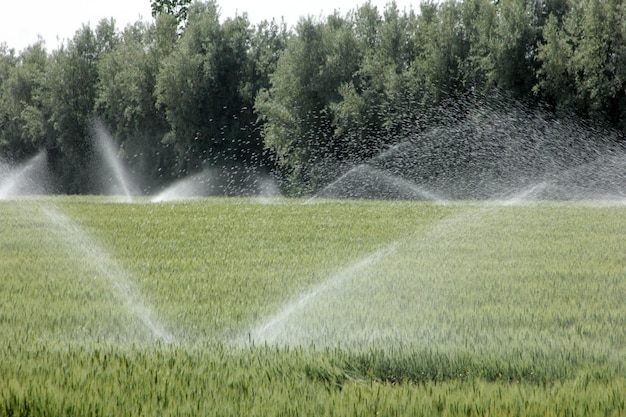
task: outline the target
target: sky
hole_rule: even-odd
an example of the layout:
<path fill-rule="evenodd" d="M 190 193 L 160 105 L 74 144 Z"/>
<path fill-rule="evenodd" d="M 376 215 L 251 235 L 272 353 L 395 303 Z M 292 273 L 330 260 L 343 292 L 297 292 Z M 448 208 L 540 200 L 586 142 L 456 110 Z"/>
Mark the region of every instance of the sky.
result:
<path fill-rule="evenodd" d="M 76 31 L 84 24 L 89 24 L 93 29 L 101 19 L 113 17 L 119 30 L 139 20 L 151 21 L 151 0 L 30 0 L 25 2 L 16 0 L 0 0 L 0 44 L 4 43 L 18 52 L 37 41 L 39 36 L 43 37 L 48 52 L 57 49 L 64 40 L 71 39 Z M 264 0 L 218 0 L 222 19 L 247 12 L 251 23 L 255 24 L 263 20 L 284 17 L 288 25 L 294 25 L 301 16 L 326 16 L 336 10 L 343 14 L 363 4 L 366 0 L 316 0 L 312 1 Z M 419 1 L 395 0 L 400 10 L 409 8 L 418 9 Z M 382 9 L 391 0 L 371 0 L 371 3 Z"/>

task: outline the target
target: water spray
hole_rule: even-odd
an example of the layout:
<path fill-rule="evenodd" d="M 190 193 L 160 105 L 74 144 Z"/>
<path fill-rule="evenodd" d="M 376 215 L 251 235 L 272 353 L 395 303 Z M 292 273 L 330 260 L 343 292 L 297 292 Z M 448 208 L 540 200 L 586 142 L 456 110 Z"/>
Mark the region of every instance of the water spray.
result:
<path fill-rule="evenodd" d="M 39 153 L 22 164 L 12 169 L 10 168 L 6 169 L 5 172 L 0 172 L 3 175 L 0 178 L 0 201 L 9 198 L 21 195 L 44 192 L 45 187 L 42 173 L 46 168 L 46 159 L 47 155 L 45 151 L 40 151 Z"/>
<path fill-rule="evenodd" d="M 121 192 L 122 202 L 132 202 L 134 196 L 139 194 L 132 183 L 131 178 L 122 162 L 118 156 L 118 151 L 115 146 L 113 138 L 100 121 L 94 120 L 92 129 L 94 134 L 95 145 L 95 149 L 106 165 L 112 175 L 112 184 L 110 184 L 108 192 L 117 195 Z"/>
<path fill-rule="evenodd" d="M 79 253 L 86 263 L 97 271 L 104 278 L 111 289 L 114 296 L 123 306 L 129 314 L 137 319 L 146 333 L 156 340 L 168 344 L 176 342 L 174 335 L 159 321 L 153 309 L 142 297 L 140 291 L 134 284 L 131 275 L 126 271 L 108 254 L 106 250 L 77 223 L 53 208 L 43 208 L 42 211 L 54 226 L 52 229 L 60 241 L 73 253 Z"/>

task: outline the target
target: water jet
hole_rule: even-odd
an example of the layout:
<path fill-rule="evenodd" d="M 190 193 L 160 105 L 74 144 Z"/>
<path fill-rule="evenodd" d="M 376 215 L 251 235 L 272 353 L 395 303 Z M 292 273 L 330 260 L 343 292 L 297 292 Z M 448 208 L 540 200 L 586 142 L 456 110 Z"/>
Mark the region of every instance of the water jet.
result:
<path fill-rule="evenodd" d="M 372 157 L 349 167 L 326 183 L 315 195 L 338 198 L 369 198 L 445 200 L 505 199 L 535 185 L 542 184 L 524 198 L 565 200 L 590 199 L 621 199 L 626 193 L 624 161 L 626 154 L 626 139 L 618 132 L 588 125 L 574 118 L 558 119 L 537 109 L 531 109 L 510 99 L 495 96 L 489 100 L 479 100 L 478 104 L 470 99 L 460 107 L 466 109 L 460 114 L 456 105 L 450 110 L 442 108 L 441 124 L 417 131 L 411 125 L 403 126 L 393 139 L 384 138 L 380 141 L 392 144 Z"/>
<path fill-rule="evenodd" d="M 205 171 L 205 172 L 189 176 L 175 181 L 166 187 L 160 192 L 152 197 L 150 201 L 154 203 L 178 201 L 186 200 L 192 198 L 199 197 L 207 195 L 212 185 L 212 177 L 210 171 Z"/>
<path fill-rule="evenodd" d="M 36 194 L 45 193 L 46 189 L 45 183 L 46 159 L 47 155 L 45 150 L 39 153 L 25 162 L 13 168 L 8 166 L 0 171 L 0 200 L 16 197 L 22 195 Z"/>
<path fill-rule="evenodd" d="M 239 342 L 245 340 L 255 343 L 285 343 L 288 338 L 293 337 L 293 320 L 297 321 L 297 317 L 313 303 L 317 302 L 320 297 L 324 297 L 334 290 L 340 289 L 372 265 L 389 256 L 396 250 L 398 243 L 394 242 L 388 245 L 378 249 L 344 268 L 317 286 L 305 292 L 294 300 L 288 303 L 276 313 L 252 329 L 247 337 L 240 338 Z"/>
<path fill-rule="evenodd" d="M 94 274 L 104 280 L 111 291 L 110 295 L 103 293 L 103 297 L 113 296 L 127 313 L 140 324 L 141 331 L 139 335 L 118 335 L 122 340 L 148 337 L 167 344 L 176 342 L 176 338 L 161 322 L 152 308 L 147 301 L 143 299 L 141 292 L 134 283 L 132 277 L 105 249 L 103 245 L 98 242 L 77 222 L 71 219 L 53 207 L 42 207 L 42 211 L 50 223 L 50 229 L 59 241 L 66 246 L 69 253 L 76 254 L 82 259 L 82 264 L 92 269 Z"/>
<path fill-rule="evenodd" d="M 314 198 L 345 198 L 390 200 L 394 199 L 411 200 L 426 200 L 436 202 L 444 201 L 444 199 L 438 196 L 433 192 L 412 182 L 400 176 L 367 164 L 361 164 L 346 172 L 334 181 L 315 194 Z"/>
<path fill-rule="evenodd" d="M 118 156 L 119 152 L 114 143 L 114 139 L 105 127 L 102 122 L 95 120 L 92 124 L 92 128 L 94 139 L 95 150 L 107 169 L 102 171 L 102 177 L 105 183 L 106 193 L 112 195 L 120 197 L 120 202 L 132 202 L 134 196 L 139 194 L 137 189 L 126 169 L 123 163 Z"/>

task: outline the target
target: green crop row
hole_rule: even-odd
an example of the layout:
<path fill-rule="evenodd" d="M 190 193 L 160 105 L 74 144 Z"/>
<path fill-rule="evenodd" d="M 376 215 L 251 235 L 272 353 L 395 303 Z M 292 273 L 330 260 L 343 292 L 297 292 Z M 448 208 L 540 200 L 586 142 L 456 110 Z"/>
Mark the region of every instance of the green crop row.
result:
<path fill-rule="evenodd" d="M 168 204 L 117 204 L 95 197 L 51 197 L 0 202 L 0 415 L 40 416 L 245 415 L 618 415 L 625 413 L 626 347 L 626 218 L 623 205 L 596 205 L 589 203 L 537 203 L 522 205 L 465 202 L 442 205 L 416 202 L 320 201 L 310 205 L 298 200 L 278 200 L 269 205 L 253 199 L 202 199 Z"/>
<path fill-rule="evenodd" d="M 94 416 L 217 415 L 225 416 L 264 415 L 318 416 L 323 415 L 424 415 L 474 416 L 483 415 L 577 415 L 622 415 L 626 411 L 625 398 L 626 380 L 621 376 L 603 377 L 592 372 L 582 372 L 575 377 L 538 384 L 526 381 L 512 381 L 502 377 L 493 381 L 475 376 L 453 376 L 445 381 L 414 381 L 377 378 L 375 368 L 361 379 L 345 368 L 345 361 L 355 359 L 344 351 L 333 350 L 315 351 L 290 348 L 276 349 L 268 347 L 241 350 L 212 345 L 202 349 L 186 349 L 158 346 L 151 349 L 121 349 L 116 348 L 48 350 L 43 346 L 36 352 L 18 352 L 4 347 L 4 352 L 14 353 L 12 364 L 4 361 L 0 368 L 3 378 L 0 382 L 0 414 L 9 416 Z"/>

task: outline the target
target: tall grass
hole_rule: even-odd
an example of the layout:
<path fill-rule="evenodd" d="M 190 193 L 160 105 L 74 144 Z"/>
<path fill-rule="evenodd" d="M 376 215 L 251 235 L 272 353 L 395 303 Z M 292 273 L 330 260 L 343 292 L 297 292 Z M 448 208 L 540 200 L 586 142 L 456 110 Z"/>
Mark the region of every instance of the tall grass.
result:
<path fill-rule="evenodd" d="M 270 205 L 243 199 L 207 199 L 165 204 L 114 204 L 98 198 L 58 197 L 0 202 L 0 415 L 42 416 L 95 415 L 615 415 L 625 414 L 626 280 L 626 218 L 623 205 L 601 206 L 578 203 L 537 203 L 507 207 L 493 203 L 346 202 L 334 201 L 305 205 L 294 199 Z M 249 338 L 255 329 L 307 292 L 314 294 L 285 318 L 275 344 Z M 146 331 L 140 316 L 148 307 L 176 341 L 170 345 Z M 123 274 L 134 291 L 125 302 L 107 273 Z M 53 209 L 71 221 L 71 227 L 46 214 Z M 383 248 L 390 248 L 370 262 L 361 262 Z M 124 303 L 142 302 L 146 309 L 131 309 Z M 90 246 L 89 257 L 81 245 Z"/>

